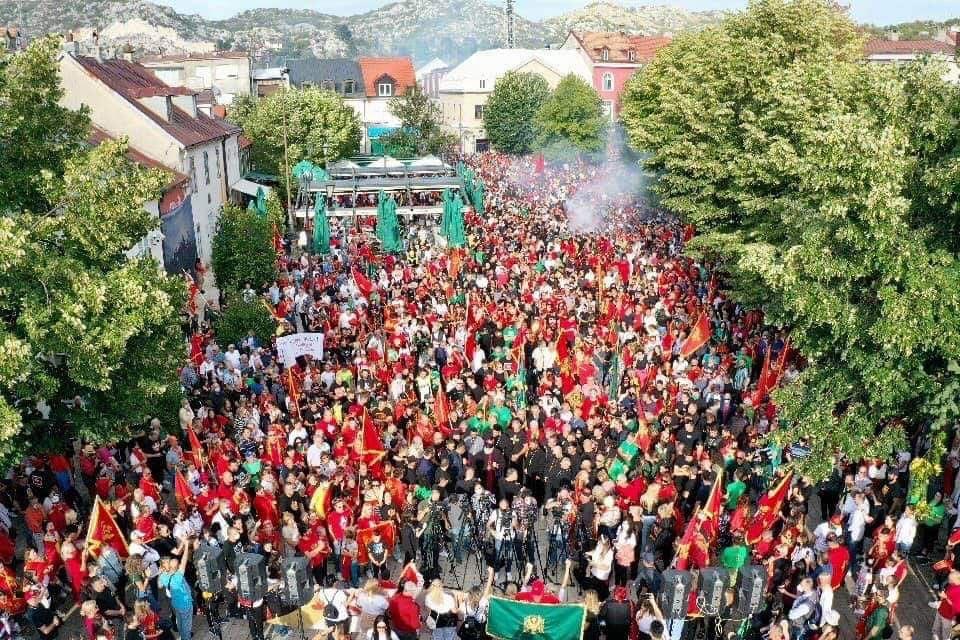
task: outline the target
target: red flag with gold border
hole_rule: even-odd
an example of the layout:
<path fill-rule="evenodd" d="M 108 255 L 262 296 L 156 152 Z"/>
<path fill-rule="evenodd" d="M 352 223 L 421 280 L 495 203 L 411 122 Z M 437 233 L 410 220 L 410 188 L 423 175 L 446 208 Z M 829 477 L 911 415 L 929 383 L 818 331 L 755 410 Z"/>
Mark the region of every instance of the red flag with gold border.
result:
<path fill-rule="evenodd" d="M 206 466 L 206 461 L 202 445 L 193 428 L 188 426 L 186 429 L 189 443 L 190 443 L 191 451 L 195 465 L 198 469 L 202 469 Z"/>
<path fill-rule="evenodd" d="M 383 460 L 386 454 L 386 450 L 372 418 L 367 410 L 364 408 L 362 431 L 360 439 L 362 458 L 371 474 L 378 479 L 382 479 L 383 475 Z"/>
<path fill-rule="evenodd" d="M 760 541 L 764 531 L 772 528 L 780 517 L 782 506 L 788 495 L 791 486 L 793 473 L 789 472 L 775 485 L 761 496 L 758 502 L 757 510 L 747 528 L 745 535 L 745 540 L 748 545 L 753 545 Z"/>
<path fill-rule="evenodd" d="M 681 346 L 680 353 L 686 359 L 711 340 L 712 332 L 709 316 L 702 310 L 700 315 L 691 332 Z"/>
<path fill-rule="evenodd" d="M 112 546 L 121 558 L 126 558 L 129 554 L 128 545 L 121 530 L 105 504 L 96 496 L 86 538 L 86 547 L 95 557 L 99 557 L 105 545 Z"/>
<path fill-rule="evenodd" d="M 175 494 L 176 500 L 181 509 L 184 509 L 188 506 L 194 503 L 194 497 L 192 492 L 186 479 L 183 475 L 181 471 L 175 471 Z"/>
<path fill-rule="evenodd" d="M 357 531 L 358 561 L 362 565 L 369 564 L 369 559 L 367 547 L 372 540 L 375 531 L 379 531 L 382 539 L 388 550 L 388 555 L 392 553 L 394 549 L 396 540 L 396 531 L 393 522 L 382 522 L 371 527 Z"/>

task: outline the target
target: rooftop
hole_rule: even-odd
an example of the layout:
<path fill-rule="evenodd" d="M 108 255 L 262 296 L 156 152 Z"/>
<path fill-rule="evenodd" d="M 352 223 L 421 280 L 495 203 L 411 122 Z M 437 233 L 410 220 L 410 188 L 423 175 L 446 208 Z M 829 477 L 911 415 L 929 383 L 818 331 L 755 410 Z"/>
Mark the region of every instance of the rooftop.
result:
<path fill-rule="evenodd" d="M 409 87 L 417 85 L 411 57 L 361 57 L 358 62 L 361 70 L 367 96 L 378 96 L 376 84 L 378 80 L 386 74 L 396 82 L 394 95 L 403 95 Z"/>
<path fill-rule="evenodd" d="M 303 59 L 291 59 L 287 61 L 290 83 L 295 86 L 311 85 L 332 90 L 343 95 L 363 96 L 363 77 L 359 63 L 353 60 L 343 58 L 337 59 L 327 59 L 305 58 Z M 344 93 L 344 81 L 352 80 L 354 84 L 353 92 Z M 325 83 L 332 83 L 332 86 L 325 86 Z"/>
<path fill-rule="evenodd" d="M 167 184 L 167 189 L 187 183 L 187 176 L 168 167 L 152 159 L 128 144 L 126 155 L 129 160 L 143 167 L 147 168 L 160 169 L 170 176 L 170 180 Z M 107 141 L 116 139 L 105 131 L 93 125 L 87 141 L 93 146 L 98 146 Z"/>
<path fill-rule="evenodd" d="M 951 56 L 956 56 L 957 46 L 936 40 L 895 40 L 873 39 L 866 42 L 865 51 L 866 56 L 877 55 L 908 55 L 939 54 Z"/>
<path fill-rule="evenodd" d="M 192 95 L 196 92 L 182 87 L 171 87 L 162 82 L 152 73 L 141 65 L 120 59 L 99 60 L 95 58 L 78 56 L 76 60 L 86 71 L 122 96 L 130 103 L 184 146 L 189 147 L 239 133 L 241 129 L 228 122 L 212 118 L 199 111 L 193 116 L 176 106 L 172 107 L 170 121 L 158 115 L 140 102 L 140 98 L 158 96 Z"/>
<path fill-rule="evenodd" d="M 142 57 L 139 61 L 143 64 L 170 63 L 177 63 L 189 61 L 205 61 L 225 59 L 244 59 L 249 58 L 249 53 L 240 51 L 217 51 L 216 52 L 162 55 L 150 55 Z"/>
<path fill-rule="evenodd" d="M 479 79 L 488 80 L 483 91 L 492 92 L 494 81 L 508 72 L 535 60 L 563 75 L 574 73 L 590 83 L 592 79 L 591 71 L 579 52 L 571 49 L 492 49 L 476 52 L 445 75 L 440 83 L 440 92 L 461 92 L 469 89 L 479 91 Z"/>
<path fill-rule="evenodd" d="M 657 51 L 666 46 L 673 40 L 669 37 L 655 37 L 631 35 L 623 32 L 575 32 L 571 34 L 577 39 L 588 55 L 595 61 L 603 61 L 602 54 L 603 50 L 607 48 L 608 54 L 607 62 L 636 63 L 642 64 L 652 61 Z M 630 50 L 634 51 L 634 60 L 630 59 Z"/>

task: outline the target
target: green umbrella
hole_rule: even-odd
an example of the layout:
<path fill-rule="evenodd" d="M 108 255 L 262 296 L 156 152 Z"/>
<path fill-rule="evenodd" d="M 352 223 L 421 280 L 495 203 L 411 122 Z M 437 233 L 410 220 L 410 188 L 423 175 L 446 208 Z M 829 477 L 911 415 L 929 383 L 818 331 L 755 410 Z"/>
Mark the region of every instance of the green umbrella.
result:
<path fill-rule="evenodd" d="M 292 169 L 292 173 L 298 182 L 304 174 L 310 174 L 315 179 L 317 179 L 314 174 L 316 168 L 314 164 L 308 160 L 304 159 L 297 163 Z"/>
<path fill-rule="evenodd" d="M 463 204 L 458 195 L 454 195 L 451 207 L 451 212 L 449 218 L 447 239 L 449 246 L 456 248 L 462 247 L 466 244 L 464 218 L 463 215 Z"/>
<path fill-rule="evenodd" d="M 258 187 L 256 194 L 256 204 L 255 206 L 258 213 L 261 217 L 265 217 L 267 214 L 267 204 L 266 195 L 262 187 Z"/>
<path fill-rule="evenodd" d="M 314 223 L 313 244 L 315 253 L 326 255 L 330 253 L 330 228 L 329 221 L 326 215 L 326 197 L 322 194 L 318 194 L 316 201 L 314 215 Z"/>
<path fill-rule="evenodd" d="M 449 189 L 444 189 L 441 199 L 442 203 L 441 235 L 446 239 L 448 238 L 451 211 L 452 193 Z"/>
<path fill-rule="evenodd" d="M 396 202 L 381 189 L 378 195 L 376 236 L 380 240 L 382 248 L 385 252 L 396 253 L 401 250 L 401 245 L 399 235 L 399 224 L 396 212 Z"/>
<path fill-rule="evenodd" d="M 476 212 L 481 216 L 484 212 L 484 196 L 485 188 L 482 181 L 477 181 L 472 192 L 472 201 Z"/>

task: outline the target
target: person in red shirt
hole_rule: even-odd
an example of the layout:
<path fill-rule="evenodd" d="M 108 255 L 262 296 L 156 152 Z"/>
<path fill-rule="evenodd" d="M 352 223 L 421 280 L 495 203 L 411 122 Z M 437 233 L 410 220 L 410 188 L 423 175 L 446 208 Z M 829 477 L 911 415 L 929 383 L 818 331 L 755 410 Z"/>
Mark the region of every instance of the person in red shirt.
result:
<path fill-rule="evenodd" d="M 418 640 L 421 626 L 420 606 L 414 599 L 417 589 L 416 584 L 404 581 L 399 587 L 397 591 L 390 599 L 388 606 L 388 615 L 394 631 L 400 640 Z"/>
<path fill-rule="evenodd" d="M 846 546 L 842 544 L 835 534 L 830 534 L 828 537 L 828 545 L 827 558 L 832 570 L 831 586 L 834 590 L 838 590 L 844 584 L 844 580 L 850 565 L 850 553 Z"/>
<path fill-rule="evenodd" d="M 139 485 L 139 487 L 145 495 L 151 497 L 158 505 L 161 501 L 161 490 L 159 485 L 153 480 L 151 471 L 148 469 L 144 469 Z"/>
<path fill-rule="evenodd" d="M 955 618 L 960 614 L 960 571 L 952 570 L 948 575 L 946 588 L 939 594 L 939 600 L 929 603 L 931 607 L 936 607 L 937 611 L 932 628 L 932 640 L 948 640 L 953 637 L 952 630 Z"/>
<path fill-rule="evenodd" d="M 528 589 L 518 592 L 515 597 L 516 601 L 550 604 L 560 604 L 560 599 L 554 594 L 547 589 L 545 583 L 539 579 L 532 581 Z"/>
<path fill-rule="evenodd" d="M 311 513 L 308 520 L 310 524 L 308 529 L 300 539 L 297 548 L 308 558 L 314 578 L 317 584 L 325 584 L 327 559 L 330 552 L 330 547 L 326 533 L 322 526 L 318 522 L 318 517 L 315 513 Z"/>

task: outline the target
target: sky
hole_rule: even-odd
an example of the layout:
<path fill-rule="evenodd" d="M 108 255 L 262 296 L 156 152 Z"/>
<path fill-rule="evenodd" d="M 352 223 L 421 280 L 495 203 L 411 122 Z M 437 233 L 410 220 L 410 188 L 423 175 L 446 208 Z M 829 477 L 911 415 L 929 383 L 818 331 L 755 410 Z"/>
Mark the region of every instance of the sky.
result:
<path fill-rule="evenodd" d="M 158 3 L 171 6 L 182 13 L 199 13 L 207 18 L 225 18 L 244 10 L 261 7 L 307 8 L 330 14 L 348 15 L 370 10 L 388 4 L 388 0 L 206 0 L 202 3 L 195 0 L 153 0 Z M 840 0 L 852 7 L 852 15 L 856 20 L 880 25 L 924 19 L 937 20 L 960 17 L 960 0 Z M 525 18 L 540 19 L 584 6 L 589 0 L 515 0 L 516 11 Z M 625 5 L 654 4 L 667 4 L 692 10 L 735 9 L 744 8 L 747 0 L 675 0 L 668 2 L 633 0 L 613 0 Z M 486 0 L 492 3 L 505 3 L 505 0 Z"/>

